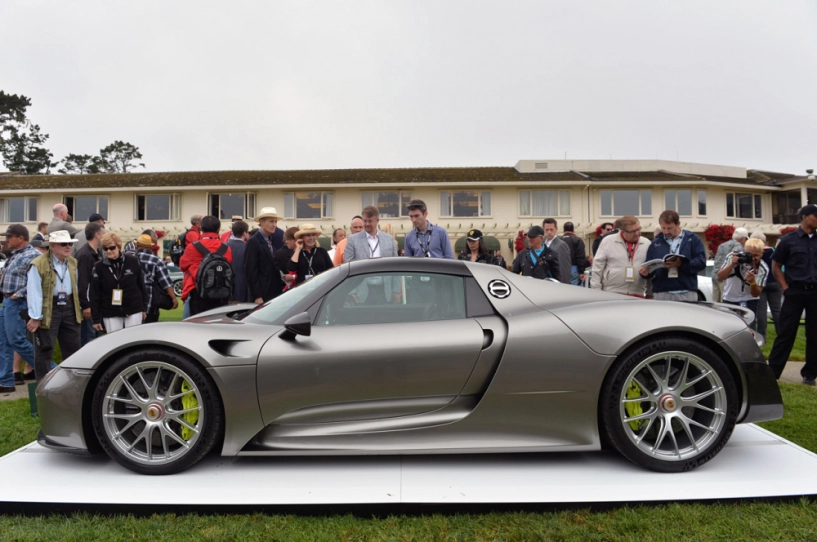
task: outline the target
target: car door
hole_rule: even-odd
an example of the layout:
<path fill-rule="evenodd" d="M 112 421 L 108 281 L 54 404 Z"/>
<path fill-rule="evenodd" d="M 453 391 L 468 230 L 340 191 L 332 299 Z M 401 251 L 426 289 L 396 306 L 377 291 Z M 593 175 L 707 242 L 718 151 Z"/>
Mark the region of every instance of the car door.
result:
<path fill-rule="evenodd" d="M 258 371 L 259 400 L 265 423 L 316 423 L 371 419 L 411 415 L 438 409 L 451 402 L 462 390 L 482 350 L 484 332 L 475 320 L 466 317 L 464 277 L 431 273 L 389 273 L 348 276 L 315 305 L 316 316 L 309 336 L 298 336 L 293 339 L 274 337 L 265 344 L 259 356 Z"/>

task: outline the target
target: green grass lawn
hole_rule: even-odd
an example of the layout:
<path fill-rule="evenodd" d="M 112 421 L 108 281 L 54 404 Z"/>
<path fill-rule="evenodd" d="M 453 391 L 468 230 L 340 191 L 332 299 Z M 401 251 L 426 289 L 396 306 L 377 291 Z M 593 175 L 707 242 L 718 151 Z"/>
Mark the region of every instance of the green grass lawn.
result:
<path fill-rule="evenodd" d="M 805 326 L 800 324 L 793 348 L 789 357 L 789 361 L 805 361 Z M 776 335 L 776 327 L 770 322 L 767 328 L 766 343 L 762 350 L 767 360 L 770 354 Z"/>
<path fill-rule="evenodd" d="M 721 504 L 677 504 L 623 507 L 600 512 L 583 509 L 555 512 L 499 512 L 480 514 L 438 514 L 380 517 L 358 517 L 350 515 L 306 516 L 251 514 L 220 515 L 160 514 L 141 518 L 128 515 L 101 516 L 85 513 L 66 516 L 38 517 L 0 516 L 0 540 L 147 540 L 152 541 L 207 540 L 355 541 L 408 540 L 484 541 L 507 540 L 647 541 L 656 540 L 817 540 L 817 503 L 802 499 L 796 502 Z M 780 383 L 786 409 L 785 419 L 760 425 L 816 453 L 817 436 L 813 434 L 813 414 L 817 408 L 817 390 L 801 385 Z M 27 400 L 0 402 L 0 455 L 34 440 L 39 423 L 28 415 Z M 668 500 L 672 498 L 672 487 L 667 485 Z M 178 490 L 184 492 L 183 483 Z"/>

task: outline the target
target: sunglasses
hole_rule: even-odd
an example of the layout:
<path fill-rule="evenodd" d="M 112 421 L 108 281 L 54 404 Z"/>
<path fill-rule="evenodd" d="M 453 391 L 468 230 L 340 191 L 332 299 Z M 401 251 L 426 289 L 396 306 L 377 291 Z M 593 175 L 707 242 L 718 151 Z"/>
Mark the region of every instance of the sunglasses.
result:
<path fill-rule="evenodd" d="M 108 247 L 103 247 L 104 251 L 113 251 L 117 249 L 119 247 L 115 246 L 106 246 Z"/>
<path fill-rule="evenodd" d="M 69 243 L 66 242 L 62 243 L 54 243 L 62 247 L 67 247 L 72 246 L 73 243 Z"/>

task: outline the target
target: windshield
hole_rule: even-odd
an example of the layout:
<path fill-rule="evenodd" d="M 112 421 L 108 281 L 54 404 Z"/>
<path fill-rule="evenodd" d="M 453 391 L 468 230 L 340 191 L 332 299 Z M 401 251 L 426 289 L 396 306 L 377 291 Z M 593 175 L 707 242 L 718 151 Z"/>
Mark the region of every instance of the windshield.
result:
<path fill-rule="evenodd" d="M 324 284 L 334 279 L 334 275 L 339 273 L 339 268 L 335 267 L 324 272 L 292 289 L 285 292 L 279 296 L 258 307 L 251 312 L 244 318 L 247 322 L 271 324 L 275 322 L 294 306 L 300 302 L 315 290 Z"/>

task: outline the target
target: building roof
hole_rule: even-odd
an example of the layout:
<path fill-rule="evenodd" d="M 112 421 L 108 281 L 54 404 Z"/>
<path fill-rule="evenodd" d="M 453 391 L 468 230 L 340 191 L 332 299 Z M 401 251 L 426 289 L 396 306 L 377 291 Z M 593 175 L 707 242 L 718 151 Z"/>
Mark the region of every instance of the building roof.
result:
<path fill-rule="evenodd" d="M 784 179 L 786 174 L 775 174 L 774 178 L 767 173 L 749 169 L 749 175 L 735 176 L 731 170 L 712 168 L 712 173 L 727 173 L 723 175 L 678 172 L 662 169 L 648 171 L 640 170 L 574 170 L 523 172 L 513 167 L 464 167 L 460 168 L 350 169 L 322 170 L 274 170 L 258 171 L 140 172 L 121 174 L 39 175 L 0 174 L 0 190 L 26 190 L 140 188 L 189 188 L 216 186 L 230 187 L 292 185 L 346 185 L 369 184 L 409 185 L 417 183 L 464 183 L 517 184 L 535 182 L 549 183 L 568 182 L 591 182 L 618 183 L 656 181 L 705 181 L 756 185 L 760 184 L 773 185 Z M 635 161 L 625 161 L 628 167 Z"/>

